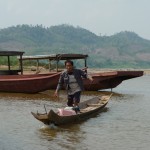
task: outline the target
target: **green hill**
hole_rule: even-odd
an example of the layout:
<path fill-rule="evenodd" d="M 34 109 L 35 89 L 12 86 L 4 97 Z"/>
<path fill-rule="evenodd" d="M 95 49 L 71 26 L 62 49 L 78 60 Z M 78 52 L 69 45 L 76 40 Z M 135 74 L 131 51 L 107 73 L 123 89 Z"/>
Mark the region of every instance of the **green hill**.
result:
<path fill-rule="evenodd" d="M 121 32 L 111 36 L 99 36 L 87 30 L 80 27 L 75 27 L 67 25 L 51 26 L 53 27 L 46 28 L 41 25 L 34 26 L 24 25 L 18 25 L 14 26 L 0 30 L 0 50 L 16 50 L 25 51 L 25 55 L 36 55 L 60 53 L 81 53 L 90 55 L 88 62 L 89 67 L 104 68 L 148 68 L 150 65 L 150 41 L 139 37 L 136 33 L 127 31 Z"/>

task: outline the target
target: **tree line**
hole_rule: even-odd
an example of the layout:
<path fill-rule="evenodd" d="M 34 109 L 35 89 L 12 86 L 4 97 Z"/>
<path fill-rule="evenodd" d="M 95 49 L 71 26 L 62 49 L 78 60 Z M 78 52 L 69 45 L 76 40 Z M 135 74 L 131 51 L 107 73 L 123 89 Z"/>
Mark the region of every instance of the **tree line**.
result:
<path fill-rule="evenodd" d="M 128 68 L 132 67 L 136 68 L 143 67 L 147 68 L 150 64 L 150 60 L 144 60 L 144 54 L 150 54 L 150 41 L 142 38 L 135 33 L 131 31 L 124 31 L 115 34 L 111 36 L 107 36 L 97 35 L 83 28 L 64 24 L 63 25 L 47 27 L 40 25 L 32 26 L 34 25 L 27 25 L 19 25 L 6 28 L 0 30 L 0 50 L 18 50 L 25 51 L 25 55 L 41 55 L 46 54 L 69 53 L 76 53 L 89 54 L 88 63 L 90 67 L 101 68 Z M 5 59 L 0 59 L 0 64 L 3 64 L 5 61 Z M 15 64 L 15 60 L 14 61 Z"/>

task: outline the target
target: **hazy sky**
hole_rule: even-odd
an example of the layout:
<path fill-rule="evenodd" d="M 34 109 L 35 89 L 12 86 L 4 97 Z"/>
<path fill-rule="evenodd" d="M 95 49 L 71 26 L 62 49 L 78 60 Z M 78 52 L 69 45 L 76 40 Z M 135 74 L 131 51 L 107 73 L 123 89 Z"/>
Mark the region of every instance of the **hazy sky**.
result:
<path fill-rule="evenodd" d="M 111 35 L 117 33 L 121 31 L 132 31 L 136 33 L 140 36 L 146 39 L 150 39 L 150 0 L 0 0 L 0 28 L 4 28 L 9 27 L 13 25 L 24 24 L 34 25 L 41 24 L 46 27 L 51 27 L 49 26 L 56 25 L 67 24 L 75 26 L 79 26 L 88 30 L 98 35 Z"/>

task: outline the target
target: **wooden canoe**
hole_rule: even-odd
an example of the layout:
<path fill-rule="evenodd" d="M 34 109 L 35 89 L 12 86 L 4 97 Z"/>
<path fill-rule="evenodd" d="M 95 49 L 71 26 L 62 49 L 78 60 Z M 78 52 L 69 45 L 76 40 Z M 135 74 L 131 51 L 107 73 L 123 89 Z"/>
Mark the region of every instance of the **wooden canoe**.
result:
<path fill-rule="evenodd" d="M 112 72 L 107 72 L 95 73 L 89 74 L 92 76 L 93 80 L 93 82 L 89 81 L 88 79 L 84 79 L 84 87 L 86 91 L 96 91 L 106 89 L 112 89 L 116 87 L 124 81 L 130 79 L 139 77 L 143 76 L 144 72 L 142 71 L 110 71 Z"/>
<path fill-rule="evenodd" d="M 0 75 L 0 92 L 7 92 L 26 93 L 35 93 L 40 92 L 51 89 L 56 89 L 57 83 L 58 85 L 58 80 L 60 75 L 60 71 L 59 73 L 54 72 L 54 73 L 42 74 L 38 74 L 18 75 Z M 129 79 L 139 77 L 143 75 L 143 71 L 116 71 L 112 72 L 96 73 L 91 74 L 92 78 L 93 78 L 93 82 L 89 81 L 88 79 L 84 79 L 83 81 L 84 83 L 84 87 L 86 91 L 95 91 L 105 89 L 115 88 L 117 86 L 123 81 Z"/>
<path fill-rule="evenodd" d="M 0 75 L 0 92 L 8 92 L 25 93 L 36 93 L 44 91 L 52 88 L 56 88 L 56 84 L 58 81 L 60 74 L 61 73 L 56 73 L 54 74 L 39 74 L 21 75 Z"/>
<path fill-rule="evenodd" d="M 112 95 L 112 94 L 109 96 L 107 96 L 95 97 L 89 100 L 83 102 L 79 104 L 80 109 L 80 113 L 74 115 L 66 116 L 61 116 L 57 114 L 59 113 L 52 111 L 54 110 L 50 110 L 49 113 L 42 114 L 38 113 L 35 113 L 31 112 L 34 117 L 38 120 L 42 122 L 47 125 L 54 124 L 60 126 L 58 125 L 62 125 L 72 123 L 76 123 L 85 120 L 89 118 L 93 115 L 103 110 L 104 108 L 107 104 Z"/>

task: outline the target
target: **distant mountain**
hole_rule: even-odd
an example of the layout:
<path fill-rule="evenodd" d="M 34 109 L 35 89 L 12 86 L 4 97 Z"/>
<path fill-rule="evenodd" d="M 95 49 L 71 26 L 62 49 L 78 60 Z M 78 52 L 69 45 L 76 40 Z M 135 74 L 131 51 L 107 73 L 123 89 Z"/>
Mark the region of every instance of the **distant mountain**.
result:
<path fill-rule="evenodd" d="M 98 36 L 91 32 L 87 30 L 80 27 L 75 27 L 67 25 L 51 26 L 53 27 L 46 28 L 41 25 L 34 26 L 24 25 L 18 25 L 14 26 L 0 30 L 0 50 L 16 50 L 25 51 L 25 55 L 36 55 L 60 53 L 81 53 L 89 55 L 88 64 L 90 67 L 103 68 L 148 68 L 150 65 L 150 41 L 139 37 L 136 33 L 127 31 L 121 32 L 111 36 Z"/>

